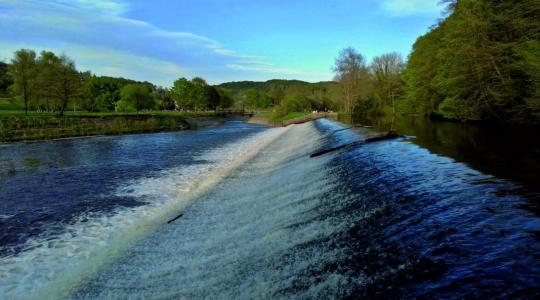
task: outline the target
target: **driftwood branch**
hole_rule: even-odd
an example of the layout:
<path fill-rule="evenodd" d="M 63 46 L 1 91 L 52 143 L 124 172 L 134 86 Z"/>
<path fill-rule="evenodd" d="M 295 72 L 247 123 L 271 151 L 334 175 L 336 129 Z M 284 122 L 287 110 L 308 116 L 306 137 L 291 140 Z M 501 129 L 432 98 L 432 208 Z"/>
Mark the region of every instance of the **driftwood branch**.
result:
<path fill-rule="evenodd" d="M 183 216 L 183 213 L 180 213 L 179 215 L 172 219 L 167 222 L 169 224 L 177 220 Z"/>
<path fill-rule="evenodd" d="M 316 152 L 310 155 L 311 158 L 321 156 L 331 152 L 333 152 L 344 149 L 349 149 L 359 145 L 370 143 L 387 140 L 394 139 L 402 136 L 393 131 L 390 131 L 381 134 L 375 135 L 369 137 L 364 140 L 358 141 L 323 150 Z"/>

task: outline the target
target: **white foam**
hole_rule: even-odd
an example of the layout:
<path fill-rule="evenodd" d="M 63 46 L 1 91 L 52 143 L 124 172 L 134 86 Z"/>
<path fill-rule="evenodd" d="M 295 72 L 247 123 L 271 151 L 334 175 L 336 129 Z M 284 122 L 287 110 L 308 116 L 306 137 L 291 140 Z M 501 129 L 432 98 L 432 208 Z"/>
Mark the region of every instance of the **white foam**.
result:
<path fill-rule="evenodd" d="M 299 298 L 323 298 L 346 288 L 351 280 L 363 280 L 339 274 L 324 274 L 322 278 L 312 278 L 308 275 L 310 271 L 322 269 L 326 264 L 342 261 L 347 254 L 340 248 L 321 243 L 348 229 L 350 225 L 349 220 L 329 216 L 321 218 L 321 205 L 334 205 L 339 208 L 342 202 L 348 201 L 351 197 L 347 191 L 338 194 L 335 188 L 341 184 L 333 175 L 330 163 L 333 155 L 312 159 L 308 155 L 318 147 L 320 134 L 311 124 L 295 125 L 267 147 L 263 147 L 254 158 L 231 173 L 230 178 L 222 181 L 186 210 L 184 217 L 169 225 L 161 227 L 133 245 L 127 254 L 110 265 L 73 296 L 78 299 L 117 298 L 144 299 L 148 298 L 169 299 L 243 299 L 287 297 L 286 290 L 297 284 L 310 287 L 304 290 L 292 291 Z"/>
<path fill-rule="evenodd" d="M 129 182 L 118 188 L 117 195 L 141 197 L 149 201 L 148 205 L 132 208 L 121 208 L 113 214 L 85 216 L 77 223 L 67 226 L 63 234 L 47 240 L 39 239 L 28 240 L 24 251 L 16 255 L 0 258 L 0 295 L 6 299 L 53 299 L 65 297 L 103 266 L 113 260 L 136 240 L 154 230 L 176 215 L 190 202 L 226 177 L 230 172 L 255 155 L 288 129 L 282 128 L 268 130 L 232 144 L 203 153 L 197 158 L 206 162 L 193 165 L 166 170 L 142 179 Z"/>

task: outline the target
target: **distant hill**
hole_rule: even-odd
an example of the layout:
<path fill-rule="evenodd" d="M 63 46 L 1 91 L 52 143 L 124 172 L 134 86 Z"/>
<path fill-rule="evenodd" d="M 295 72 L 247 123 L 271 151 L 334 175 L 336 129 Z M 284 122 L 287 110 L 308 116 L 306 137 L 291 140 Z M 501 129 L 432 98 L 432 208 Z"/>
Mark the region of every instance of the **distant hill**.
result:
<path fill-rule="evenodd" d="M 252 81 L 246 81 L 228 82 L 217 85 L 219 87 L 227 90 L 232 93 L 243 91 L 250 89 L 254 89 L 260 92 L 268 92 L 274 89 L 278 88 L 284 90 L 288 90 L 292 88 L 297 88 L 301 89 L 313 87 L 333 87 L 337 84 L 331 81 L 325 82 L 310 83 L 308 82 L 297 80 L 289 80 L 273 79 L 264 82 Z"/>
<path fill-rule="evenodd" d="M 335 103 L 339 97 L 338 84 L 332 81 L 320 82 L 313 83 L 297 80 L 288 80 L 275 79 L 262 82 L 250 81 L 228 82 L 216 86 L 218 87 L 227 90 L 236 103 L 247 103 L 246 101 L 254 97 L 254 90 L 256 95 L 264 95 L 262 96 L 255 96 L 255 98 L 269 99 L 274 106 L 278 104 L 287 97 L 292 98 L 300 96 L 305 97 L 315 103 L 324 103 L 333 107 L 330 103 Z"/>

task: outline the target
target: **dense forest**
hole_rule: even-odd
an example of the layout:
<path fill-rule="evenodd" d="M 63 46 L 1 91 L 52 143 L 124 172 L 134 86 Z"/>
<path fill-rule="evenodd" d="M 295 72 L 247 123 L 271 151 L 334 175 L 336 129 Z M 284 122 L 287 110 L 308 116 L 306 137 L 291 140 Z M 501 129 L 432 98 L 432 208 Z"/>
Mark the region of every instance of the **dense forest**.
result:
<path fill-rule="evenodd" d="M 336 61 L 335 72 L 342 94 L 341 111 L 352 114 L 399 113 L 435 116 L 458 120 L 491 120 L 524 123 L 540 123 L 540 17 L 540 0 L 517 1 L 457 0 L 459 1 L 443 1 L 448 4 L 447 17 L 416 41 L 407 62 L 403 62 L 398 54 L 392 53 L 376 57 L 368 65 L 362 55 L 352 48 L 343 49 Z"/>
<path fill-rule="evenodd" d="M 183 78 L 178 79 L 170 89 L 157 86 L 148 82 L 140 82 L 128 79 L 94 75 L 89 72 L 81 72 L 76 69 L 75 62 L 65 55 L 57 56 L 54 52 L 42 51 L 38 56 L 34 50 L 21 49 L 15 52 L 10 64 L 0 63 L 0 109 L 4 109 L 45 112 L 57 112 L 62 116 L 67 109 L 78 111 L 101 112 L 115 111 L 120 112 L 128 112 L 146 110 L 192 110 L 203 111 L 229 107 L 234 103 L 226 91 L 207 84 L 203 78 L 194 78 L 190 80 Z"/>
<path fill-rule="evenodd" d="M 272 109 L 278 114 L 283 115 L 289 112 L 299 112 L 317 110 L 338 110 L 339 94 L 337 82 L 322 82 L 312 83 L 296 80 L 270 80 L 265 82 L 241 81 L 243 82 L 232 82 L 220 84 L 218 87 L 229 92 L 231 96 L 235 99 L 236 105 L 240 105 L 247 109 Z"/>
<path fill-rule="evenodd" d="M 504 1 L 482 0 L 459 0 L 449 2 L 449 15 L 428 33 L 417 40 L 403 75 L 405 84 L 404 111 L 416 113 L 439 114 L 448 118 L 472 120 L 492 119 L 522 121 L 540 118 L 540 1 L 536 0 Z"/>
<path fill-rule="evenodd" d="M 378 56 L 369 61 L 358 51 L 352 48 L 343 49 L 335 61 L 335 82 L 309 83 L 297 81 L 285 81 L 275 80 L 264 83 L 242 82 L 222 84 L 223 88 L 229 90 L 238 99 L 243 99 L 246 105 L 264 107 L 275 105 L 277 111 L 322 109 L 338 110 L 347 114 L 377 115 L 382 114 L 413 114 L 459 120 L 492 120 L 525 123 L 539 123 L 540 117 L 540 0 L 514 1 L 459 0 L 457 1 L 443 1 L 448 5 L 445 18 L 424 35 L 418 38 L 406 62 L 398 53 L 389 53 Z"/>

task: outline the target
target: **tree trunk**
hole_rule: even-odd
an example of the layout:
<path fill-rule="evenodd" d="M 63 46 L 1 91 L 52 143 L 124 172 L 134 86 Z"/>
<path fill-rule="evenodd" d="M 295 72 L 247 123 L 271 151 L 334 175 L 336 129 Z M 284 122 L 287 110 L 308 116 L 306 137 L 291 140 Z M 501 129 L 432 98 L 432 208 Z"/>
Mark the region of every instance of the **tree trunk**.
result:
<path fill-rule="evenodd" d="M 28 101 L 26 91 L 24 93 L 24 97 L 25 111 L 25 115 L 28 115 Z"/>
<path fill-rule="evenodd" d="M 28 115 L 28 92 L 27 83 L 25 78 L 23 78 L 24 82 L 23 83 L 23 94 L 25 109 L 25 115 Z"/>
<path fill-rule="evenodd" d="M 395 96 L 393 92 L 392 93 L 391 95 L 392 107 L 394 117 L 396 115 L 395 102 Z"/>
<path fill-rule="evenodd" d="M 66 80 L 64 80 L 63 93 L 63 97 L 61 106 L 59 116 L 62 117 L 67 106 L 68 98 L 68 94 L 69 94 L 67 89 L 68 89 Z"/>

